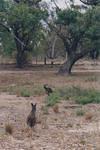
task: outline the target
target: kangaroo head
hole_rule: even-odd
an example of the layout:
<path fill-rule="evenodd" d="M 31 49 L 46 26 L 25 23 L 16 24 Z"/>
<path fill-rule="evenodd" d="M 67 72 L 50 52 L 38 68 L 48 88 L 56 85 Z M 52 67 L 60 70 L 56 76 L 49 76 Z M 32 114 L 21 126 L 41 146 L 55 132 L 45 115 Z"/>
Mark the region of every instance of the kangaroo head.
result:
<path fill-rule="evenodd" d="M 48 88 L 48 84 L 44 84 L 44 88 Z"/>
<path fill-rule="evenodd" d="M 32 112 L 36 112 L 36 105 L 38 104 L 34 103 L 36 104 L 31 103 L 32 108 Z"/>

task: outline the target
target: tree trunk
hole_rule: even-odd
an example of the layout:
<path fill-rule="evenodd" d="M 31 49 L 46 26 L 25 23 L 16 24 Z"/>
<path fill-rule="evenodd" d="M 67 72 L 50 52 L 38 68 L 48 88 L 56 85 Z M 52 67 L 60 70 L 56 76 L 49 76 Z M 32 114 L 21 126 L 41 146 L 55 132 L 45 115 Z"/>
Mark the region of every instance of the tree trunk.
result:
<path fill-rule="evenodd" d="M 25 67 L 24 66 L 27 62 L 27 57 L 26 57 L 24 48 L 18 44 L 18 46 L 16 43 L 17 47 L 17 51 L 16 62 L 16 66 L 19 68 Z"/>
<path fill-rule="evenodd" d="M 25 64 L 25 60 L 26 62 L 25 58 L 26 60 L 24 53 L 25 52 L 19 52 L 18 50 L 16 58 L 16 65 L 18 68 L 22 68 Z"/>
<path fill-rule="evenodd" d="M 38 56 L 36 54 L 36 66 L 38 61 Z"/>
<path fill-rule="evenodd" d="M 27 62 L 25 52 L 25 48 L 16 38 L 15 41 L 17 49 L 16 61 L 16 65 L 18 68 L 22 68 Z"/>
<path fill-rule="evenodd" d="M 78 53 L 77 53 L 74 51 L 75 52 L 71 51 L 70 53 L 66 53 L 69 55 L 67 55 L 67 59 L 64 63 L 60 68 L 58 72 L 58 74 L 66 74 L 70 75 L 71 73 L 72 68 L 76 61 L 77 61 L 85 56 L 87 55 L 85 54 L 89 54 L 87 53 L 91 52 L 91 50 L 83 50 L 82 52 Z"/>
<path fill-rule="evenodd" d="M 54 65 L 54 61 L 52 59 L 51 64 L 52 67 Z"/>
<path fill-rule="evenodd" d="M 47 63 L 47 59 L 48 58 L 44 57 L 44 65 L 48 64 Z"/>
<path fill-rule="evenodd" d="M 58 72 L 58 74 L 69 74 L 70 76 L 72 68 L 74 64 L 78 59 L 76 59 L 75 54 L 69 54 L 71 55 L 67 55 L 67 59 L 64 63 L 60 68 Z"/>

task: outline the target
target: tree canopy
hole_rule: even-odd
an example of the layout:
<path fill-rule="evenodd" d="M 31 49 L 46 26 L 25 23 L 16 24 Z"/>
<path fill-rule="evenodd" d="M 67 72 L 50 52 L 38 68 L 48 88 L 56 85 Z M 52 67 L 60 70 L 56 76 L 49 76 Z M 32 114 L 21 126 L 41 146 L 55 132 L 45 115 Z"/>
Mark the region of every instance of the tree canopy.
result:
<path fill-rule="evenodd" d="M 71 0 L 69 0 L 68 6 L 66 0 L 66 8 L 64 9 L 59 8 L 55 1 L 56 0 L 52 0 L 55 6 L 51 10 L 45 5 L 41 5 L 42 0 L 8 0 L 10 1 L 1 0 L 0 5 L 0 35 L 1 39 L 0 40 L 2 44 L 3 49 L 6 54 L 10 54 L 14 52 L 16 56 L 17 67 L 23 67 L 27 60 L 27 54 L 32 52 L 32 55 L 37 55 L 42 49 L 46 56 L 54 58 L 59 54 L 63 55 L 62 54 L 63 50 L 62 52 L 58 47 L 55 51 L 55 47 L 59 46 L 58 38 L 62 44 L 62 48 L 65 52 L 63 53 L 67 58 L 60 68 L 58 72 L 62 74 L 66 73 L 70 74 L 72 67 L 75 63 L 75 62 L 91 53 L 92 55 L 97 51 L 99 55 L 100 43 L 100 9 L 99 0 L 93 1 L 95 0 L 80 0 L 85 4 L 90 5 L 83 11 L 81 7 L 74 7 L 75 3 Z"/>
<path fill-rule="evenodd" d="M 100 11 L 100 6 L 95 6 L 97 7 L 91 7 L 85 10 L 85 12 L 82 11 L 76 8 L 71 7 L 61 10 L 60 8 L 59 11 L 56 11 L 56 15 L 55 20 L 53 17 L 54 23 L 55 24 L 49 24 L 52 30 L 54 30 L 57 35 L 58 36 L 62 39 L 67 55 L 67 61 L 65 61 L 63 65 L 60 67 L 59 72 L 61 74 L 67 73 L 70 74 L 71 72 L 72 66 L 73 66 L 75 62 L 84 57 L 89 53 L 94 51 L 95 48 L 96 50 L 100 48 L 100 27 L 99 29 L 100 23 L 100 17 L 99 19 Z"/>
<path fill-rule="evenodd" d="M 46 11 L 40 8 L 39 5 L 40 0 L 31 1 L 23 0 L 19 1 L 19 0 L 10 1 L 6 3 L 4 0 L 2 0 L 2 8 L 0 11 L 0 24 L 5 30 L 9 32 L 13 39 L 16 46 L 17 56 L 16 54 L 17 65 L 18 67 L 22 67 L 24 64 L 26 60 L 25 55 L 25 53 L 30 52 L 37 46 L 39 39 L 42 35 L 42 20 L 44 20 L 45 19 L 47 15 Z M 8 4 L 7 6 L 6 8 L 6 4 Z"/>

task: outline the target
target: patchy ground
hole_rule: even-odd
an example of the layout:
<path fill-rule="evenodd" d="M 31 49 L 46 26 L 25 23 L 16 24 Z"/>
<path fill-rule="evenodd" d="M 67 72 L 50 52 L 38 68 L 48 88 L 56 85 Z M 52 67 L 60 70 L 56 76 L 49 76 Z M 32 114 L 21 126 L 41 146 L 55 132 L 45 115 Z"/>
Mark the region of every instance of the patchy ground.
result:
<path fill-rule="evenodd" d="M 47 95 L 44 94 L 31 96 L 29 97 L 22 97 L 17 94 L 15 95 L 11 95 L 7 92 L 5 92 L 5 87 L 10 88 L 8 87 L 23 86 L 31 87 L 34 86 L 43 86 L 44 83 L 48 83 L 50 85 L 54 88 L 58 87 L 71 86 L 78 86 L 86 88 L 93 88 L 99 90 L 100 88 L 100 70 L 99 65 L 95 66 L 87 63 L 83 64 L 83 62 L 74 68 L 73 75 L 69 77 L 56 75 L 57 68 L 44 68 L 48 70 L 40 69 L 43 71 L 36 70 L 36 68 L 32 70 L 27 69 L 27 71 L 23 70 L 23 71 L 18 70 L 9 68 L 3 68 L 5 69 L 0 68 L 0 92 L 1 90 L 0 99 L 0 150 L 100 150 L 100 104 L 89 104 L 84 106 L 76 104 L 73 100 L 65 101 L 61 101 L 58 105 L 58 109 L 59 109 L 58 113 L 54 113 L 54 107 L 49 108 L 45 113 L 43 107 L 45 104 L 45 100 Z M 26 124 L 26 118 L 31 109 L 30 102 L 37 103 L 37 124 L 35 127 L 34 131 L 28 128 Z M 13 129 L 13 134 L 9 135 L 5 134 L 5 125 L 9 123 Z M 81 110 L 84 111 L 84 115 L 79 115 L 77 112 Z"/>

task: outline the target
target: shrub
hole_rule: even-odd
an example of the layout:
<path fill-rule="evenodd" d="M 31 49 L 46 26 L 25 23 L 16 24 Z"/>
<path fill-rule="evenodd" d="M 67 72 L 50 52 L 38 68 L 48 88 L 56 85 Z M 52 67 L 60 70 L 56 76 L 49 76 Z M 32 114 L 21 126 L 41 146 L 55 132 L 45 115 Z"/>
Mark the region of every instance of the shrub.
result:
<path fill-rule="evenodd" d="M 81 104 L 96 103 L 100 103 L 100 92 L 95 90 L 96 89 L 84 89 L 80 87 L 78 87 L 72 86 L 72 87 L 60 89 L 59 90 L 60 95 L 63 99 L 67 100 L 71 99 L 70 98 L 75 100 L 77 103 Z"/>
<path fill-rule="evenodd" d="M 94 82 L 99 80 L 98 79 L 97 76 L 92 76 L 94 77 L 91 76 L 89 77 L 84 81 L 88 82 L 86 81 L 90 82 Z"/>
<path fill-rule="evenodd" d="M 79 116 L 83 116 L 85 113 L 82 109 L 78 109 L 76 112 L 76 115 Z"/>
<path fill-rule="evenodd" d="M 44 94 L 45 92 L 43 88 L 44 87 L 38 86 L 34 87 L 33 88 L 33 94 L 35 95 L 39 95 L 39 96 Z"/>
<path fill-rule="evenodd" d="M 48 95 L 46 102 L 47 106 L 53 106 L 61 100 L 61 98 L 59 92 L 56 91 L 51 94 L 50 95 L 49 97 Z"/>
<path fill-rule="evenodd" d="M 77 103 L 81 104 L 85 105 L 83 104 L 94 103 L 100 103 L 100 92 L 97 91 L 92 89 L 88 89 L 90 90 L 85 90 L 85 91 L 83 94 L 81 91 L 81 94 L 76 96 L 76 98 L 75 98 Z"/>
<path fill-rule="evenodd" d="M 22 90 L 21 88 L 20 95 L 23 97 L 29 97 L 33 94 L 27 89 L 23 88 Z"/>
<path fill-rule="evenodd" d="M 9 124 L 5 124 L 5 131 L 7 134 L 11 134 L 11 136 L 13 132 L 13 128 L 12 125 L 8 123 Z"/>
<path fill-rule="evenodd" d="M 60 96 L 64 98 L 65 100 L 69 100 L 69 99 L 74 97 L 78 95 L 82 95 L 80 94 L 84 92 L 80 87 L 71 86 L 73 87 L 67 87 L 66 89 L 66 87 L 59 90 L 60 94 Z"/>

